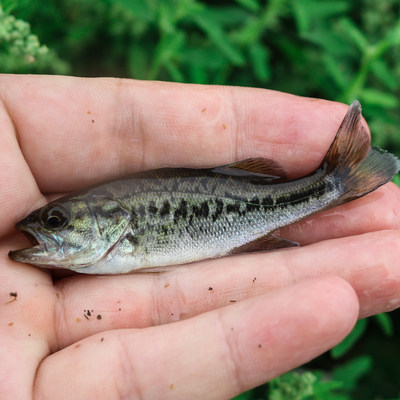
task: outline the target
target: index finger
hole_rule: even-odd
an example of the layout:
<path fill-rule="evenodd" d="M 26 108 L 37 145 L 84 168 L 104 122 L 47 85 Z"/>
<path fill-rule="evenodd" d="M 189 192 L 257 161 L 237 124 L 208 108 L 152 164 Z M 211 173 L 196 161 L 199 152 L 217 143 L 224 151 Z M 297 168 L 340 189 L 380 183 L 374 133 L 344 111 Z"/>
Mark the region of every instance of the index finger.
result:
<path fill-rule="evenodd" d="M 272 158 L 281 163 L 288 172 L 296 170 L 296 174 L 304 174 L 317 166 L 327 149 L 346 110 L 344 105 L 322 101 L 317 101 L 272 91 L 258 89 L 208 86 L 110 79 L 86 79 L 67 77 L 26 76 L 2 76 L 0 80 L 1 90 L 0 95 L 9 114 L 22 152 L 42 192 L 66 192 L 100 180 L 141 170 L 163 166 L 211 166 L 249 157 L 263 157 Z M 1 140 L 12 140 L 9 134 Z"/>

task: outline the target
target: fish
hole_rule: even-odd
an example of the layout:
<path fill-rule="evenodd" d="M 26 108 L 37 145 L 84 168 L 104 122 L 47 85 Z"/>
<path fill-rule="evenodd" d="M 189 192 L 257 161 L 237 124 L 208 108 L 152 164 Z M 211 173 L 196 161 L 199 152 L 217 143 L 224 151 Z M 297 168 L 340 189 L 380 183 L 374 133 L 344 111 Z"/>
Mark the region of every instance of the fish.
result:
<path fill-rule="evenodd" d="M 361 119 L 361 104 L 355 100 L 349 108 L 320 166 L 308 175 L 295 179 L 288 179 L 283 169 L 276 161 L 265 158 L 251 158 L 212 168 L 164 168 L 142 172 L 91 187 L 58 199 L 35 211 L 16 224 L 16 229 L 25 234 L 32 241 L 32 247 L 9 252 L 10 260 L 47 268 L 63 268 L 86 274 L 120 274 L 134 272 L 162 271 L 173 265 L 185 264 L 201 260 L 243 253 L 274 250 L 300 246 L 297 242 L 278 236 L 275 231 L 316 213 L 362 197 L 388 182 L 400 171 L 400 160 L 389 152 L 371 146 L 369 135 Z"/>

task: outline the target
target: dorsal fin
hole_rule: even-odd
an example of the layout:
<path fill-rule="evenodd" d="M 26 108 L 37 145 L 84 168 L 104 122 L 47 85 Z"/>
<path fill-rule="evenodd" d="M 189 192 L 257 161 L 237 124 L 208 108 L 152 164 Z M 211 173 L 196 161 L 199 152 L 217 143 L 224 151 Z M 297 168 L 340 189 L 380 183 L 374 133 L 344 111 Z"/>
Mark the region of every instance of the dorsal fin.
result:
<path fill-rule="evenodd" d="M 356 99 L 350 106 L 327 153 L 323 161 L 322 166 L 326 171 L 328 173 L 337 168 L 344 168 L 349 169 L 353 168 L 365 159 L 370 149 L 370 138 L 366 129 L 361 120 L 361 105 Z"/>
<path fill-rule="evenodd" d="M 250 158 L 243 160 L 230 164 L 220 166 L 212 169 L 214 172 L 222 174 L 237 176 L 248 176 L 255 177 L 259 178 L 263 180 L 271 180 L 286 179 L 286 174 L 285 172 L 278 162 L 267 158 L 260 158 Z"/>

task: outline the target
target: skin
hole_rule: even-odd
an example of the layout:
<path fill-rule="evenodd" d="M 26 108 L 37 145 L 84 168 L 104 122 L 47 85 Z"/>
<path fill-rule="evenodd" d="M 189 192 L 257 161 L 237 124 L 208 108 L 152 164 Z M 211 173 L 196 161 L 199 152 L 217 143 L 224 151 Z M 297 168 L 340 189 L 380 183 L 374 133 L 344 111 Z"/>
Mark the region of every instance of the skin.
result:
<path fill-rule="evenodd" d="M 30 212 L 58 195 L 100 181 L 144 169 L 166 166 L 211 166 L 249 157 L 263 156 L 275 159 L 294 177 L 304 175 L 317 167 L 326 152 L 347 109 L 346 105 L 264 90 L 108 79 L 84 79 L 61 77 L 1 75 L 0 80 L 0 264 L 0 335 L 1 339 L 0 398 L 33 399 L 203 399 L 226 399 L 275 377 L 318 356 L 339 342 L 349 333 L 357 319 L 397 308 L 400 303 L 400 268 L 398 256 L 400 249 L 400 191 L 392 182 L 363 198 L 312 217 L 284 230 L 280 234 L 308 246 L 262 254 L 242 255 L 173 268 L 167 273 L 103 277 L 74 275 L 56 279 L 47 271 L 28 265 L 14 263 L 6 257 L 9 250 L 28 246 L 28 241 L 14 230 L 13 225 Z"/>

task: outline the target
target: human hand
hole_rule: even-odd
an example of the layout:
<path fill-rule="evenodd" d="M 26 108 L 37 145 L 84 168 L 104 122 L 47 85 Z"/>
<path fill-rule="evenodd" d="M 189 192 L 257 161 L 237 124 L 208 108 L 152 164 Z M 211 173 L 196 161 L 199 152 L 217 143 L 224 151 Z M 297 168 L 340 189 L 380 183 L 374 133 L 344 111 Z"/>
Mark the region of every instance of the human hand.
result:
<path fill-rule="evenodd" d="M 302 98 L 264 90 L 105 79 L 83 79 L 60 77 L 2 75 L 0 79 L 0 182 L 0 236 L 0 322 L 1 344 L 0 397 L 23 399 L 108 399 L 129 398 L 218 399 L 231 397 L 308 361 L 335 345 L 350 331 L 356 319 L 399 307 L 400 278 L 397 255 L 400 249 L 399 220 L 400 189 L 389 183 L 368 196 L 316 215 L 282 231 L 281 235 L 307 246 L 262 254 L 241 255 L 176 267 L 163 274 L 137 274 L 105 277 L 76 275 L 53 281 L 49 272 L 27 265 L 14 263 L 6 257 L 9 250 L 23 247 L 27 239 L 15 234 L 12 226 L 31 211 L 45 204 L 48 198 L 117 176 L 160 166 L 213 166 L 249 157 L 275 158 L 292 176 L 301 176 L 318 167 L 347 109 L 345 105 Z"/>

